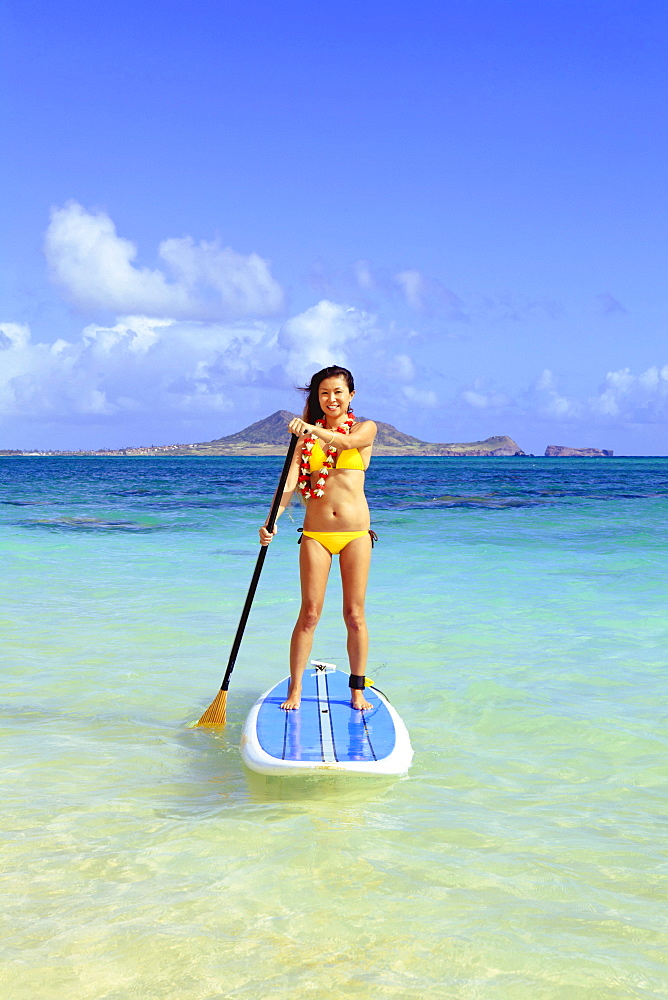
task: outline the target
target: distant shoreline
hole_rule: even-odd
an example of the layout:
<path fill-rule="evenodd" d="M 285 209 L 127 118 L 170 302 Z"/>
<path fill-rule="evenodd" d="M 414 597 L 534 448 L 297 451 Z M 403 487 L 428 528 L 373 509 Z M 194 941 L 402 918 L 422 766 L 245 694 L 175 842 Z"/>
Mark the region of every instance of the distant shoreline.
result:
<path fill-rule="evenodd" d="M 229 459 L 241 458 L 246 459 L 285 458 L 285 450 L 274 450 L 261 453 L 255 452 L 251 453 L 201 454 L 127 453 L 122 451 L 104 452 L 83 451 L 79 452 L 28 452 L 4 451 L 0 448 L 0 459 L 51 458 L 106 459 L 110 458 L 133 459 L 149 458 L 154 459 L 167 458 L 198 459 Z M 554 457 L 543 455 L 525 454 L 514 456 L 494 456 L 473 454 L 446 455 L 429 453 L 421 454 L 409 453 L 385 454 L 373 452 L 373 460 L 386 459 L 418 460 L 431 459 L 446 459 L 511 458 L 548 461 L 554 464 Z M 608 455 L 608 461 L 619 459 L 668 459 L 668 455 Z M 562 456 L 561 461 L 565 458 L 579 460 L 590 460 L 592 456 L 582 455 Z"/>
<path fill-rule="evenodd" d="M 46 450 L 0 449 L 0 457 L 268 457 L 285 455 L 290 439 L 286 424 L 295 416 L 290 411 L 280 410 L 235 433 L 205 442 L 185 444 L 131 446 L 122 448 L 81 449 L 76 451 L 56 449 Z M 575 448 L 567 446 L 548 445 L 544 456 L 527 455 L 509 435 L 495 435 L 479 441 L 460 443 L 435 443 L 423 441 L 399 430 L 388 423 L 376 420 L 377 434 L 373 453 L 375 457 L 427 458 L 520 457 L 613 457 L 613 451 L 586 447 Z"/>

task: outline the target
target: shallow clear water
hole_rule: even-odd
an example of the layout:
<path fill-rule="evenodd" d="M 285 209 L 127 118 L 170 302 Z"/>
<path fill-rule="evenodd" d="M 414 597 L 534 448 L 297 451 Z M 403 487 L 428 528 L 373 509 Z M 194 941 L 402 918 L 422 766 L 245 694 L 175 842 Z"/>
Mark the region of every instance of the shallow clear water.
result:
<path fill-rule="evenodd" d="M 297 505 L 271 547 L 230 688 L 228 726 L 221 734 L 186 729 L 217 693 L 258 550 L 256 539 L 281 467 L 281 459 L 0 459 L 0 555 L 2 559 L 2 802 L 4 911 L 1 983 L 11 1000 L 215 1000 L 390 998 L 617 1000 L 668 996 L 665 854 L 668 459 L 375 459 L 368 489 L 377 534 L 368 607 L 372 641 L 369 675 L 389 696 L 408 724 L 416 754 L 409 776 L 401 780 L 265 778 L 244 771 L 237 751 L 241 725 L 256 696 L 286 673 L 285 651 L 298 604 L 295 529 L 301 521 Z M 346 666 L 338 581 L 334 575 L 313 654 Z"/>

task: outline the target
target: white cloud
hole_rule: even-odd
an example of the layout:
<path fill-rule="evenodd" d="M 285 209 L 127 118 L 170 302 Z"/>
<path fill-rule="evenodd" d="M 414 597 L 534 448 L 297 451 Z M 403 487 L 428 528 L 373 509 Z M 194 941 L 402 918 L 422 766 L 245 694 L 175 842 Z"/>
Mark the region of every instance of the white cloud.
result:
<path fill-rule="evenodd" d="M 410 402 L 422 407 L 430 409 L 438 406 L 438 398 L 436 394 L 433 390 L 421 389 L 420 387 L 412 385 L 403 386 L 403 394 Z"/>
<path fill-rule="evenodd" d="M 608 372 L 597 391 L 576 395 L 563 388 L 552 370 L 545 369 L 526 392 L 511 394 L 482 378 L 471 381 L 446 401 L 423 381 L 423 367 L 394 330 L 378 330 L 374 316 L 339 303 L 324 300 L 282 324 L 261 320 L 214 323 L 138 315 L 121 317 L 111 324 L 88 324 L 77 337 L 42 344 L 33 339 L 27 326 L 15 323 L 0 324 L 0 417 L 17 421 L 17 426 L 103 425 L 135 443 L 149 442 L 143 427 L 157 428 L 155 440 L 202 440 L 191 428 L 217 427 L 220 416 L 242 407 L 235 429 L 244 425 L 248 407 L 265 414 L 268 398 L 275 409 L 291 384 L 303 384 L 317 369 L 334 362 L 351 368 L 364 395 L 364 412 L 393 420 L 383 409 L 389 405 L 414 415 L 413 432 L 424 435 L 418 424 L 439 407 L 465 419 L 495 423 L 509 416 L 536 425 L 564 426 L 579 434 L 601 427 L 668 422 L 668 364 L 652 366 L 636 374 L 629 367 Z M 393 383 L 388 403 L 388 379 Z"/>
<path fill-rule="evenodd" d="M 19 415 L 31 418 L 37 415 L 52 417 L 60 413 L 73 411 L 78 414 L 98 414 L 112 412 L 103 390 L 87 379 L 78 368 L 80 349 L 60 339 L 52 345 L 31 342 L 29 329 L 12 324 L 0 324 L 0 415 Z"/>
<path fill-rule="evenodd" d="M 390 376 L 409 382 L 415 378 L 416 372 L 413 360 L 406 354 L 398 354 L 393 357 L 388 364 L 388 372 Z"/>
<path fill-rule="evenodd" d="M 472 390 L 464 390 L 462 393 L 462 398 L 471 406 L 478 409 L 483 409 L 489 407 L 489 398 L 485 395 L 479 392 Z"/>
<path fill-rule="evenodd" d="M 347 353 L 349 348 L 371 337 L 374 327 L 374 317 L 360 310 L 323 299 L 312 307 L 285 322 L 281 328 L 278 337 L 278 344 L 287 354 L 285 365 L 288 376 L 301 383 L 317 370 L 335 364 L 347 367 Z"/>
<path fill-rule="evenodd" d="M 395 275 L 395 281 L 402 290 L 408 304 L 417 311 L 421 311 L 424 308 L 426 291 L 426 284 L 425 280 L 418 270 L 406 270 Z"/>
<path fill-rule="evenodd" d="M 123 316 L 111 325 L 90 324 L 73 340 L 58 339 L 54 344 L 34 342 L 27 327 L 9 323 L 0 324 L 0 415 L 34 420 L 44 417 L 58 421 L 78 421 L 89 415 L 119 419 L 125 414 L 204 415 L 229 409 L 240 390 L 279 391 L 293 383 L 305 381 L 315 370 L 331 363 L 346 364 L 349 350 L 364 355 L 365 345 L 374 332 L 373 317 L 346 306 L 325 300 L 291 319 L 281 327 L 262 320 L 213 323 L 141 316 Z"/>
<path fill-rule="evenodd" d="M 416 407 L 427 409 L 433 409 L 439 405 L 439 400 L 437 395 L 434 391 L 414 382 L 417 376 L 416 364 L 408 353 L 401 353 L 385 358 L 381 352 L 374 366 L 374 374 L 382 373 L 381 391 L 385 398 L 392 397 L 395 391 L 394 382 L 405 383 L 399 387 L 403 399 Z"/>
<path fill-rule="evenodd" d="M 608 372 L 597 394 L 588 400 L 591 411 L 600 417 L 635 422 L 660 422 L 668 420 L 668 364 L 661 367 L 652 366 L 637 376 L 632 374 L 629 368 Z"/>
<path fill-rule="evenodd" d="M 552 371 L 546 368 L 524 396 L 523 408 L 528 415 L 573 424 L 592 426 L 604 424 L 661 423 L 668 421 L 668 364 L 662 367 L 653 366 L 636 375 L 628 368 L 608 372 L 596 393 L 579 399 L 562 392 Z"/>
<path fill-rule="evenodd" d="M 28 326 L 12 323 L 2 323 L 0 326 L 0 350 L 5 350 L 12 349 L 17 350 L 26 345 L 30 338 L 30 331 Z"/>
<path fill-rule="evenodd" d="M 118 313 L 139 313 L 178 319 L 230 319 L 253 315 L 262 316 L 274 315 L 282 310 L 284 302 L 282 289 L 272 276 L 268 264 L 256 254 L 245 256 L 215 243 L 203 242 L 197 245 L 190 237 L 167 239 L 160 244 L 159 255 L 172 275 L 171 281 L 162 270 L 136 267 L 137 248 L 131 241 L 117 235 L 113 221 L 104 212 L 90 213 L 74 201 L 61 208 L 54 209 L 45 236 L 44 249 L 53 280 L 76 305 L 83 309 L 108 309 Z"/>
<path fill-rule="evenodd" d="M 0 415 L 35 419 L 43 417 L 67 421 L 90 415 L 110 417 L 128 412 L 151 414 L 183 412 L 204 414 L 223 410 L 232 405 L 230 391 L 236 387 L 255 384 L 278 359 L 274 333 L 263 324 L 201 324 L 143 317 L 124 317 L 112 326 L 88 325 L 78 339 L 70 342 L 60 339 L 51 345 L 32 341 L 28 328 L 0 323 Z"/>
<path fill-rule="evenodd" d="M 578 418 L 582 413 L 583 407 L 579 402 L 560 393 L 557 387 L 556 380 L 551 370 L 545 368 L 539 377 L 531 388 L 529 395 L 531 401 L 540 416 L 562 420 L 572 420 Z"/>
<path fill-rule="evenodd" d="M 493 388 L 487 388 L 487 380 L 480 378 L 476 378 L 471 385 L 462 389 L 460 393 L 460 399 L 474 410 L 501 409 L 515 407 L 515 402 L 512 397 Z"/>
<path fill-rule="evenodd" d="M 191 237 L 167 239 L 160 244 L 159 255 L 166 262 L 177 279 L 195 299 L 199 292 L 204 297 L 208 290 L 209 297 L 218 298 L 227 317 L 257 316 L 274 315 L 282 310 L 284 304 L 282 288 L 271 275 L 267 262 L 256 254 L 242 255 L 229 248 L 224 248 L 215 243 L 203 241 L 197 246 Z"/>
<path fill-rule="evenodd" d="M 374 287 L 375 283 L 371 270 L 369 262 L 365 260 L 360 260 L 355 263 L 354 268 L 355 279 L 359 288 L 366 291 Z"/>

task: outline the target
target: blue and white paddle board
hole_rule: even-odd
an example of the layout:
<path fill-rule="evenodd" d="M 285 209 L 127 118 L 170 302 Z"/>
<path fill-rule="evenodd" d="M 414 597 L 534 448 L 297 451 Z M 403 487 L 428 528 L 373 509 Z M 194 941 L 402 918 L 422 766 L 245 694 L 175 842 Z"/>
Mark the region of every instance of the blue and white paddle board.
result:
<path fill-rule="evenodd" d="M 409 735 L 403 721 L 384 695 L 372 686 L 366 687 L 363 694 L 373 707 L 367 711 L 354 710 L 351 705 L 347 673 L 337 671 L 334 665 L 314 662 L 304 673 L 301 706 L 296 710 L 284 710 L 279 707 L 287 697 L 289 677 L 282 680 L 259 698 L 246 719 L 241 738 L 242 759 L 251 770 L 264 774 L 301 775 L 324 771 L 336 771 L 381 776 L 401 775 L 407 772 L 413 756 Z"/>

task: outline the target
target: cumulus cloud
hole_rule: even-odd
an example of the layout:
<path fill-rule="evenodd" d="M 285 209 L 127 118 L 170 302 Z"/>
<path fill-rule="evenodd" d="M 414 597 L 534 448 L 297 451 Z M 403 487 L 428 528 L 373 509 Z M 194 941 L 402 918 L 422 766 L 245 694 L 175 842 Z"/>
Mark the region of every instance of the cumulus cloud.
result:
<path fill-rule="evenodd" d="M 350 266 L 339 270 L 333 269 L 321 260 L 314 263 L 311 268 L 309 278 L 311 286 L 318 296 L 333 300 L 343 300 L 359 308 L 384 314 L 389 324 L 389 317 L 397 314 L 398 306 L 403 313 L 406 307 L 426 321 L 435 319 L 447 322 L 469 322 L 469 316 L 464 302 L 441 282 L 414 268 L 405 269 L 395 273 L 375 266 L 368 259 L 359 259 Z"/>
<path fill-rule="evenodd" d="M 418 406 L 430 409 L 437 407 L 439 401 L 436 393 L 432 390 L 419 387 L 411 384 L 403 387 L 403 394 L 408 401 Z"/>
<path fill-rule="evenodd" d="M 432 409 L 440 404 L 437 394 L 432 389 L 426 388 L 422 382 L 415 381 L 418 376 L 418 369 L 412 357 L 406 353 L 390 354 L 381 349 L 374 358 L 372 376 L 380 377 L 381 382 L 375 382 L 384 399 L 390 398 L 409 403 L 414 407 Z"/>
<path fill-rule="evenodd" d="M 668 364 L 652 366 L 638 373 L 626 368 L 608 372 L 596 391 L 576 395 L 562 386 L 554 372 L 546 368 L 526 391 L 510 393 L 484 379 L 475 379 L 445 401 L 430 377 L 434 372 L 420 363 L 420 343 L 414 354 L 399 331 L 378 327 L 376 317 L 350 306 L 326 299 L 282 323 L 262 319 L 228 322 L 183 321 L 175 318 L 126 315 L 109 324 L 89 323 L 78 336 L 40 344 L 24 324 L 0 323 L 0 416 L 24 424 L 103 424 L 110 428 L 131 427 L 136 441 L 138 427 L 170 425 L 168 439 L 177 440 L 173 427 L 215 424 L 240 402 L 264 409 L 269 398 L 278 400 L 294 383 L 301 384 L 317 369 L 333 362 L 351 367 L 364 393 L 364 413 L 381 413 L 387 403 L 414 414 L 444 407 L 459 416 L 468 411 L 476 420 L 512 416 L 532 422 L 568 426 L 573 429 L 668 422 Z M 195 440 L 186 430 L 181 440 Z"/>
<path fill-rule="evenodd" d="M 17 350 L 22 348 L 26 345 L 30 338 L 30 331 L 28 326 L 14 323 L 4 323 L 0 325 L 0 350 Z"/>
<path fill-rule="evenodd" d="M 469 407 L 475 410 L 498 410 L 510 408 L 515 406 L 515 401 L 511 396 L 487 385 L 485 379 L 474 379 L 473 384 L 461 390 L 459 399 Z"/>
<path fill-rule="evenodd" d="M 636 375 L 628 367 L 607 373 L 596 393 L 579 399 L 562 391 L 553 372 L 546 368 L 526 393 L 523 405 L 528 414 L 534 414 L 541 418 L 572 423 L 603 424 L 660 423 L 668 421 L 668 366 L 653 366 Z"/>
<path fill-rule="evenodd" d="M 78 351 L 68 342 L 60 340 L 51 345 L 32 342 L 29 327 L 0 323 L 0 415 L 18 415 L 30 418 L 38 415 L 52 417 L 63 412 L 74 412 L 81 415 L 102 414 L 111 412 L 105 393 L 78 369 Z"/>
<path fill-rule="evenodd" d="M 122 317 L 110 325 L 88 324 L 79 337 L 50 344 L 35 342 L 27 326 L 9 323 L 0 324 L 0 415 L 34 420 L 45 417 L 60 421 L 81 421 L 86 415 L 111 418 L 134 413 L 204 415 L 230 409 L 236 390 L 247 388 L 280 390 L 307 379 L 316 370 L 330 363 L 348 364 L 348 351 L 358 352 L 375 332 L 373 317 L 349 307 L 324 300 L 282 325 L 262 320 L 213 323 L 137 315 Z"/>
<path fill-rule="evenodd" d="M 172 413 L 203 414 L 225 410 L 231 406 L 230 389 L 252 384 L 262 379 L 269 364 L 276 362 L 275 337 L 263 324 L 207 324 L 141 317 L 124 317 L 111 326 L 88 325 L 77 340 L 59 340 L 52 344 L 33 342 L 28 329 L 11 324 L 0 324 L 0 413 L 5 416 L 75 421 L 86 416 L 111 417 L 129 413 Z"/>
<path fill-rule="evenodd" d="M 138 313 L 176 319 L 228 320 L 241 317 L 275 315 L 283 309 L 284 299 L 281 287 L 271 274 L 268 263 L 256 254 L 243 255 L 213 242 L 196 243 L 189 237 L 166 239 L 159 245 L 159 256 L 169 271 L 136 266 L 137 248 L 132 242 L 118 235 L 110 217 L 103 212 L 89 212 L 75 201 L 54 209 L 45 235 L 44 248 L 52 279 L 75 305 L 83 309 L 107 309 L 117 313 Z"/>
<path fill-rule="evenodd" d="M 419 271 L 413 270 L 406 270 L 395 275 L 395 281 L 402 291 L 408 304 L 415 310 L 420 311 L 424 308 L 427 289 L 425 280 Z"/>
<path fill-rule="evenodd" d="M 348 366 L 348 348 L 359 341 L 368 339 L 374 332 L 375 318 L 363 311 L 323 299 L 319 303 L 285 322 L 279 331 L 278 346 L 287 354 L 285 363 L 287 372 L 295 381 L 302 382 L 316 370 L 334 364 Z"/>
<path fill-rule="evenodd" d="M 558 388 L 556 379 L 551 369 L 544 369 L 531 388 L 528 396 L 540 416 L 562 420 L 571 420 L 580 416 L 583 408 L 579 402 L 562 394 Z"/>
<path fill-rule="evenodd" d="M 507 395 L 499 393 L 486 393 L 473 389 L 462 390 L 461 397 L 467 404 L 475 409 L 499 408 L 508 404 L 510 401 Z"/>
<path fill-rule="evenodd" d="M 468 405 L 478 409 L 483 409 L 489 407 L 489 399 L 485 394 L 472 390 L 463 390 L 461 394 L 462 398 Z"/>
<path fill-rule="evenodd" d="M 661 367 L 652 366 L 638 375 L 633 375 L 629 368 L 614 371 L 607 374 L 597 394 L 589 399 L 589 405 L 593 413 L 604 418 L 625 420 L 642 423 L 662 422 L 668 419 L 668 364 Z"/>
<path fill-rule="evenodd" d="M 369 262 L 365 260 L 360 260 L 355 263 L 354 270 L 355 279 L 359 288 L 365 292 L 374 287 L 375 283 Z"/>

